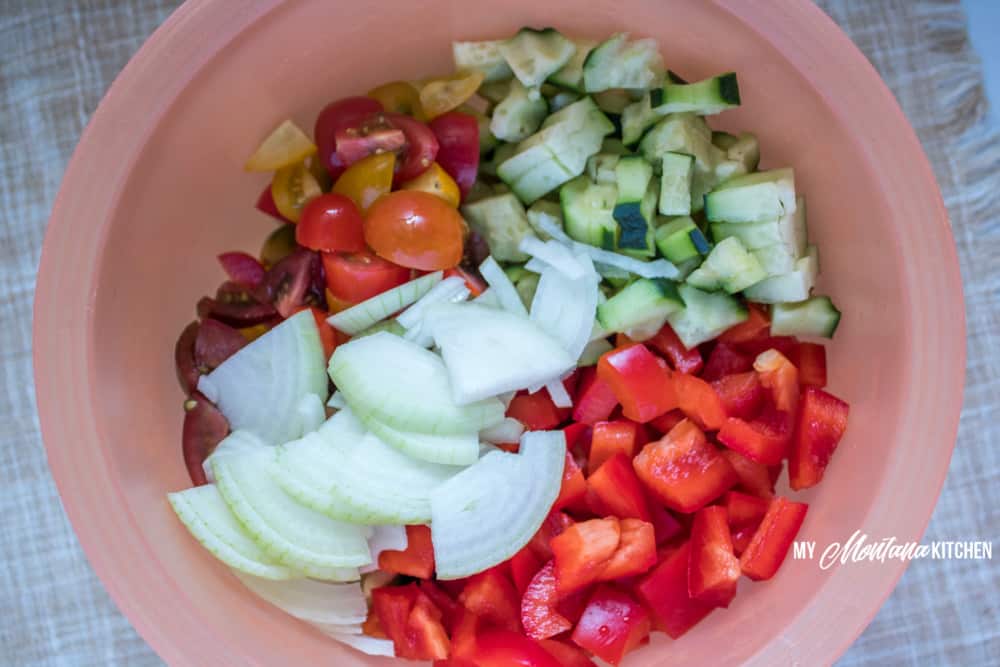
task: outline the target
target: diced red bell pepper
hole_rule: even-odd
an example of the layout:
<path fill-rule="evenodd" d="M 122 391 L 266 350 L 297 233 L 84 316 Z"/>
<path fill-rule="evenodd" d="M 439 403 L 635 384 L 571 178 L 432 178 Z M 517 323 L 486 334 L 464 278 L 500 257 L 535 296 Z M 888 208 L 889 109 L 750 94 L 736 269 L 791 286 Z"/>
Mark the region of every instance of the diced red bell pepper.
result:
<path fill-rule="evenodd" d="M 772 349 L 776 350 L 790 360 L 793 360 L 796 355 L 799 343 L 795 337 L 789 336 L 779 336 L 775 337 L 765 337 L 736 344 L 742 351 L 755 357 L 767 350 Z"/>
<path fill-rule="evenodd" d="M 770 504 L 767 499 L 730 490 L 724 495 L 723 504 L 726 509 L 729 525 L 734 528 L 751 524 L 757 525 L 766 513 Z"/>
<path fill-rule="evenodd" d="M 655 628 L 664 632 L 672 638 L 677 639 L 699 622 L 715 608 L 713 605 L 691 598 L 688 589 L 688 567 L 691 551 L 690 542 L 685 542 L 681 547 L 665 555 L 653 570 L 640 580 L 635 589 L 638 598 L 651 612 Z"/>
<path fill-rule="evenodd" d="M 457 622 L 462 605 L 455 601 L 447 591 L 432 580 L 423 579 L 417 582 L 418 587 L 434 604 L 441 612 L 443 625 L 450 631 L 453 630 Z"/>
<path fill-rule="evenodd" d="M 651 516 L 651 523 L 653 524 L 656 542 L 658 546 L 663 545 L 682 533 L 685 529 L 679 520 L 658 502 L 650 500 L 648 504 Z"/>
<path fill-rule="evenodd" d="M 476 638 L 482 625 L 478 616 L 460 605 L 457 613 L 455 622 L 451 630 L 451 654 L 453 660 L 471 661 L 476 651 Z"/>
<path fill-rule="evenodd" d="M 611 386 L 599 377 L 594 366 L 582 369 L 578 384 L 579 388 L 574 403 L 572 417 L 575 422 L 591 425 L 608 419 L 614 409 L 618 404 L 618 400 Z"/>
<path fill-rule="evenodd" d="M 378 563 L 380 569 L 398 574 L 403 574 L 427 580 L 433 576 L 435 566 L 434 555 L 429 526 L 419 525 L 406 526 L 407 538 L 407 547 L 404 551 L 392 550 L 387 550 L 380 553 Z"/>
<path fill-rule="evenodd" d="M 589 596 L 593 589 L 593 585 L 583 588 L 573 593 L 560 597 L 557 603 L 556 608 L 561 615 L 569 620 L 572 625 L 576 624 L 582 614 Z"/>
<path fill-rule="evenodd" d="M 372 591 L 372 604 L 382 629 L 393 642 L 397 657 L 418 660 L 444 659 L 448 657 L 450 645 L 449 639 L 441 621 L 441 613 L 430 599 L 414 583 L 403 586 L 390 586 L 377 588 Z"/>
<path fill-rule="evenodd" d="M 753 357 L 737 349 L 734 345 L 719 341 L 713 348 L 701 376 L 704 380 L 711 382 L 729 375 L 744 373 L 753 370 Z"/>
<path fill-rule="evenodd" d="M 620 538 L 618 546 L 599 576 L 597 580 L 606 581 L 643 574 L 657 562 L 655 534 L 652 524 L 638 519 L 627 518 L 620 521 Z"/>
<path fill-rule="evenodd" d="M 726 418 L 726 414 L 719 396 L 709 383 L 697 377 L 678 373 L 674 375 L 673 382 L 679 407 L 683 413 L 701 427 L 707 430 L 715 430 L 720 429 Z"/>
<path fill-rule="evenodd" d="M 754 368 L 758 373 L 762 385 L 771 391 L 774 404 L 779 411 L 795 413 L 799 395 L 798 371 L 788 358 L 777 350 L 770 349 L 759 354 L 754 362 Z"/>
<path fill-rule="evenodd" d="M 724 411 L 728 417 L 734 417 L 747 420 L 754 418 L 759 412 L 765 396 L 765 392 L 756 372 L 752 370 L 748 372 L 725 376 L 711 383 L 722 403 Z"/>
<path fill-rule="evenodd" d="M 669 360 L 674 370 L 686 374 L 696 374 L 702 369 L 703 361 L 701 354 L 697 347 L 691 349 L 687 349 L 669 324 L 665 324 L 653 338 L 644 342 Z"/>
<path fill-rule="evenodd" d="M 637 425 L 633 422 L 625 420 L 618 421 L 601 421 L 593 425 L 588 463 L 588 474 L 592 474 L 606 461 L 618 453 L 622 453 L 630 459 L 636 454 Z"/>
<path fill-rule="evenodd" d="M 476 639 L 476 648 L 470 659 L 478 667 L 560 667 L 559 661 L 536 642 L 521 634 L 507 630 L 495 629 L 480 634 Z"/>
<path fill-rule="evenodd" d="M 651 625 L 649 613 L 630 595 L 618 588 L 608 585 L 601 585 L 594 591 L 580 620 L 573 632 L 572 639 L 578 645 L 615 666 L 649 634 Z"/>
<path fill-rule="evenodd" d="M 761 305 L 754 303 L 748 303 L 748 318 L 742 322 L 728 329 L 718 337 L 718 341 L 728 343 L 744 343 L 769 337 L 770 319 Z"/>
<path fill-rule="evenodd" d="M 551 509 L 561 509 L 567 507 L 577 506 L 584 501 L 587 493 L 588 483 L 572 454 L 566 451 L 563 478 L 559 494 Z"/>
<path fill-rule="evenodd" d="M 587 449 L 589 449 L 590 432 L 591 428 L 588 424 L 573 422 L 563 428 L 564 435 L 566 440 L 567 449 L 572 450 L 584 444 L 585 439 L 587 443 Z"/>
<path fill-rule="evenodd" d="M 587 480 L 587 485 L 597 496 L 608 512 L 620 518 L 635 518 L 650 522 L 652 517 L 642 484 L 636 475 L 629 455 L 619 452 L 602 464 Z"/>
<path fill-rule="evenodd" d="M 734 554 L 739 558 L 749 545 L 757 528 L 757 524 L 750 524 L 742 527 L 731 529 L 731 535 Z"/>
<path fill-rule="evenodd" d="M 753 461 L 736 451 L 726 448 L 721 451 L 721 455 L 727 460 L 736 472 L 738 479 L 737 486 L 751 494 L 764 499 L 769 499 L 775 494 L 773 490 L 774 484 L 767 466 Z"/>
<path fill-rule="evenodd" d="M 516 589 L 523 596 L 527 588 L 531 581 L 541 568 L 543 563 L 529 545 L 523 548 L 510 559 L 510 564 L 511 576 Z"/>
<path fill-rule="evenodd" d="M 538 644 L 553 656 L 562 667 L 596 667 L 595 663 L 588 657 L 587 653 L 576 647 L 558 640 L 548 639 L 538 641 Z"/>
<path fill-rule="evenodd" d="M 703 508 L 695 514 L 691 532 L 688 574 L 688 585 L 689 595 L 693 598 L 716 606 L 727 607 L 735 596 L 737 583 L 741 573 L 739 560 L 734 554 L 726 507 L 716 505 Z"/>
<path fill-rule="evenodd" d="M 554 570 L 559 592 L 564 595 L 580 589 L 597 580 L 618 547 L 621 534 L 620 522 L 614 517 L 594 519 L 574 524 L 552 539 L 550 543 L 554 562 Z"/>
<path fill-rule="evenodd" d="M 525 634 L 534 639 L 545 639 L 569 630 L 574 625 L 557 610 L 556 605 L 559 599 L 553 561 L 549 561 L 534 575 L 521 600 L 520 615 Z"/>
<path fill-rule="evenodd" d="M 362 624 L 362 633 L 367 636 L 384 639 L 388 638 L 380 623 L 379 618 L 375 611 L 374 607 L 369 609 L 366 619 Z"/>
<path fill-rule="evenodd" d="M 802 386 L 810 386 L 822 389 L 827 385 L 827 375 L 826 348 L 821 344 L 803 342 L 799 344 L 795 361 L 799 374 L 799 381 Z"/>
<path fill-rule="evenodd" d="M 553 556 L 550 541 L 574 524 L 574 520 L 562 511 L 551 511 L 537 532 L 529 542 L 528 546 L 542 562 L 550 560 Z"/>
<path fill-rule="evenodd" d="M 494 567 L 471 577 L 457 600 L 466 608 L 474 613 L 486 624 L 509 629 L 515 631 L 520 630 L 520 612 L 519 595 L 513 584 L 504 572 Z"/>
<path fill-rule="evenodd" d="M 671 381 L 670 371 L 661 366 L 656 356 L 643 345 L 637 344 L 607 352 L 598 361 L 597 370 L 598 377 L 608 383 L 618 401 L 622 406 L 624 416 L 636 422 L 645 423 L 678 406 L 674 385 Z M 679 373 L 678 377 L 690 377 Z"/>
<path fill-rule="evenodd" d="M 846 429 L 849 411 L 849 404 L 821 389 L 807 386 L 802 395 L 796 431 L 789 458 L 789 475 L 790 485 L 793 490 L 799 490 L 811 487 L 819 483 L 830 460 Z"/>
<path fill-rule="evenodd" d="M 729 448 L 742 454 L 753 461 L 766 465 L 773 465 L 781 462 L 787 453 L 787 442 L 784 437 L 773 435 L 763 424 L 756 422 L 748 422 L 735 418 L 729 418 L 718 433 L 718 440 Z"/>
<path fill-rule="evenodd" d="M 740 558 L 740 563 L 743 574 L 754 580 L 763 580 L 772 578 L 784 560 L 804 520 L 808 508 L 807 504 L 793 502 L 781 497 L 775 497 L 771 502 L 768 510 Z"/>
<path fill-rule="evenodd" d="M 530 394 L 525 391 L 520 391 L 513 399 L 506 410 L 506 416 L 516 419 L 522 423 L 527 430 L 547 430 L 555 428 L 568 416 L 568 410 L 557 408 L 554 404 L 547 391 L 540 391 Z"/>
<path fill-rule="evenodd" d="M 773 493 L 773 488 L 781 474 L 784 465 L 783 463 L 771 466 L 767 466 L 768 473 L 772 488 Z"/>
<path fill-rule="evenodd" d="M 661 435 L 664 435 L 685 418 L 685 414 L 678 409 L 674 409 L 650 421 L 647 425 L 658 431 Z"/>
<path fill-rule="evenodd" d="M 694 512 L 721 495 L 737 481 L 736 473 L 715 447 L 707 442 L 702 431 L 689 420 L 683 420 L 660 440 L 647 445 L 633 460 L 633 466 L 637 474 L 655 499 L 680 512 Z"/>

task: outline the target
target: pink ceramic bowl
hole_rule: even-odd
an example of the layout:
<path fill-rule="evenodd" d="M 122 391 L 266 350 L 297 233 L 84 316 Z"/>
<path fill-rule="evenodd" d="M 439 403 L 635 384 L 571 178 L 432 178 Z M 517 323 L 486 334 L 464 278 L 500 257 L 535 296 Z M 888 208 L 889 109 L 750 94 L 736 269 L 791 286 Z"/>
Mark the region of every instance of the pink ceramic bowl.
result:
<path fill-rule="evenodd" d="M 380 82 L 450 71 L 450 41 L 508 35 L 523 25 L 555 25 L 568 33 L 596 36 L 624 29 L 660 39 L 668 65 L 695 78 L 737 68 L 745 104 L 720 120 L 725 127 L 758 132 L 767 166 L 795 165 L 799 187 L 808 199 L 812 235 L 822 250 L 822 291 L 832 294 L 845 314 L 830 351 L 831 389 L 851 402 L 851 425 L 822 485 L 800 496 L 812 505 L 800 536 L 824 545 L 860 530 L 871 536 L 918 540 L 926 527 L 947 470 L 961 403 L 965 350 L 962 294 L 957 260 L 945 210 L 926 158 L 896 102 L 862 54 L 826 16 L 807 2 L 592 0 L 588 2 L 515 0 L 499 8 L 447 0 L 336 3 L 325 0 L 190 0 L 160 28 L 117 79 L 79 143 L 55 206 L 42 257 L 35 312 L 35 369 L 41 422 L 51 466 L 70 519 L 97 574 L 135 627 L 163 658 L 174 665 L 391 664 L 351 652 L 255 599 L 188 536 L 168 508 L 163 494 L 190 484 L 180 455 L 181 397 L 174 378 L 172 347 L 180 328 L 193 317 L 195 300 L 222 279 L 213 255 L 232 248 L 256 250 L 272 224 L 250 208 L 264 180 L 241 171 L 244 158 L 270 129 L 288 115 L 310 128 L 318 110 L 330 99 L 363 91 Z M 869 622 L 904 570 L 903 564 L 848 564 L 824 571 L 814 562 L 789 560 L 772 582 L 745 586 L 729 610 L 718 612 L 677 642 L 659 635 L 624 664 L 822 664 L 834 661 Z"/>

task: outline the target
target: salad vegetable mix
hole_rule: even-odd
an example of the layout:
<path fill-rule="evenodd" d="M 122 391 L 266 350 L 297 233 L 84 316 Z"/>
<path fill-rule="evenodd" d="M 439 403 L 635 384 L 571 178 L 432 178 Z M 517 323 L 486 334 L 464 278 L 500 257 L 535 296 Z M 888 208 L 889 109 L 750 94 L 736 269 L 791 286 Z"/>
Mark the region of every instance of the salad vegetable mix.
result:
<path fill-rule="evenodd" d="M 418 82 L 395 81 L 324 107 L 311 136 L 289 120 L 279 124 L 246 162 L 246 170 L 273 174 L 256 207 L 279 223 L 257 255 L 233 251 L 218 256 L 228 280 L 197 304 L 198 319 L 182 331 L 175 350 L 178 377 L 186 395 L 182 454 L 195 487 L 168 495 L 171 506 L 193 536 L 259 596 L 361 652 L 461 666 L 616 664 L 658 630 L 676 639 L 714 610 L 732 603 L 740 577 L 763 581 L 775 576 L 806 516 L 807 506 L 775 492 L 785 461 L 792 492 L 818 485 L 847 426 L 848 404 L 826 391 L 827 361 L 824 345 L 798 338 L 832 337 L 841 315 L 828 297 L 813 294 L 819 263 L 792 168 L 761 169 L 757 137 L 713 131 L 705 118 L 741 104 L 734 72 L 691 83 L 664 68 L 656 42 L 617 34 L 604 41 L 570 39 L 553 29 L 523 29 L 508 40 L 454 43 L 455 75 Z"/>

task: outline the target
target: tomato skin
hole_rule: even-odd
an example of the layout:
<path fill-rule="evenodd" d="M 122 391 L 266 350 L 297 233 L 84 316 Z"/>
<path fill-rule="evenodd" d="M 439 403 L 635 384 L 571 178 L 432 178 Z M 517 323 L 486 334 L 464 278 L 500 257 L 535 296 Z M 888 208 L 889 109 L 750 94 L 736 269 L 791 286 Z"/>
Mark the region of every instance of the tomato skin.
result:
<path fill-rule="evenodd" d="M 428 169 L 435 160 L 439 149 L 439 144 L 435 135 L 427 125 L 407 115 L 396 113 L 385 113 L 385 117 L 393 127 L 402 130 L 406 138 L 406 145 L 402 148 L 402 153 L 396 163 L 396 174 L 394 183 L 399 184 L 413 179 Z"/>
<path fill-rule="evenodd" d="M 314 136 L 318 149 L 318 155 L 322 164 L 330 173 L 333 178 L 337 178 L 348 166 L 336 155 L 336 135 L 339 130 L 358 124 L 367 116 L 383 110 L 382 104 L 375 99 L 360 96 L 340 99 L 329 104 L 321 111 L 315 123 Z"/>
<path fill-rule="evenodd" d="M 300 245 L 314 250 L 358 252 L 365 249 L 362 215 L 353 201 L 344 195 L 333 193 L 327 193 L 312 199 L 304 208 L 299 222 L 296 226 L 296 240 Z"/>
<path fill-rule="evenodd" d="M 443 270 L 455 266 L 462 258 L 463 241 L 465 224 L 459 213 L 446 202 L 437 196 L 422 191 L 396 191 L 382 197 L 368 209 L 364 227 L 365 240 L 376 254 L 396 264 L 425 271 Z"/>
<path fill-rule="evenodd" d="M 378 257 L 368 251 L 349 254 L 335 253 L 321 253 L 326 276 L 327 287 L 332 295 L 339 300 L 354 304 L 361 302 L 408 281 L 411 274 L 410 269 L 396 265 Z"/>
<path fill-rule="evenodd" d="M 452 111 L 434 118 L 429 125 L 437 139 L 439 148 L 436 159 L 441 166 L 456 182 L 463 198 L 468 195 L 477 177 L 480 155 L 479 132 L 478 122 L 473 115 Z"/>

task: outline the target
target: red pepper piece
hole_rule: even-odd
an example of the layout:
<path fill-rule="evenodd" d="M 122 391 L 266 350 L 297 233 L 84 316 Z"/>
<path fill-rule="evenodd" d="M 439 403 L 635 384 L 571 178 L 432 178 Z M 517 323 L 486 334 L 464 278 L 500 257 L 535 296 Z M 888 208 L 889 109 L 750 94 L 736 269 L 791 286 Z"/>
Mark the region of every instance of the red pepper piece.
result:
<path fill-rule="evenodd" d="M 535 575 L 529 584 L 523 596 L 520 609 L 521 621 L 526 635 L 534 639 L 545 639 L 569 630 L 573 624 L 558 612 L 556 607 L 559 597 L 553 561 L 548 561 Z"/>
<path fill-rule="evenodd" d="M 722 449 L 721 454 L 730 464 L 736 472 L 738 479 L 737 486 L 747 492 L 763 499 L 770 499 L 774 494 L 773 490 L 774 484 L 768 467 L 753 461 L 736 451 L 729 449 Z"/>
<path fill-rule="evenodd" d="M 768 316 L 761 305 L 753 303 L 748 303 L 748 318 L 740 323 L 723 332 L 718 338 L 719 342 L 732 343 L 744 343 L 764 339 L 769 336 L 770 320 Z"/>
<path fill-rule="evenodd" d="M 803 387 L 810 386 L 822 389 L 827 385 L 827 375 L 826 348 L 820 344 L 803 342 L 799 344 L 795 361 L 797 367 L 799 371 L 799 382 Z"/>
<path fill-rule="evenodd" d="M 713 605 L 691 598 L 688 591 L 688 567 L 691 551 L 690 542 L 686 542 L 679 548 L 666 554 L 655 568 L 639 581 L 635 589 L 639 599 L 651 612 L 655 628 L 664 632 L 676 640 L 699 622 L 714 609 Z"/>
<path fill-rule="evenodd" d="M 657 357 L 643 345 L 638 344 L 613 350 L 602 356 L 597 365 L 598 378 L 608 383 L 618 401 L 622 406 L 624 416 L 639 423 L 645 423 L 678 406 L 677 399 L 669 370 L 663 367 Z M 679 373 L 678 377 L 690 377 Z"/>
<path fill-rule="evenodd" d="M 554 572 L 560 594 L 567 594 L 580 589 L 597 580 L 618 547 L 621 533 L 620 522 L 614 516 L 602 519 L 594 519 L 574 524 L 550 541 L 554 564 Z"/>
<path fill-rule="evenodd" d="M 846 429 L 849 411 L 849 404 L 821 389 L 808 387 L 803 391 L 796 432 L 789 459 L 789 475 L 790 485 L 793 490 L 799 490 L 811 487 L 819 483 L 830 460 Z"/>
<path fill-rule="evenodd" d="M 602 507 L 607 509 L 607 512 L 621 518 L 634 518 L 649 522 L 653 518 L 642 485 L 633 468 L 629 456 L 619 452 L 602 464 L 587 480 L 587 485 L 599 499 Z"/>
<path fill-rule="evenodd" d="M 568 410 L 557 409 L 547 391 L 539 391 L 533 394 L 523 391 L 518 393 L 510 403 L 506 412 L 506 416 L 516 419 L 522 423 L 527 430 L 548 430 L 554 428 L 568 417 Z"/>
<path fill-rule="evenodd" d="M 449 593 L 436 582 L 432 580 L 424 579 L 416 582 L 418 587 L 434 604 L 440 611 L 442 615 L 442 622 L 449 631 L 453 631 L 458 621 L 462 607 L 458 602 L 453 599 Z"/>
<path fill-rule="evenodd" d="M 510 559 L 510 564 L 511 576 L 515 587 L 522 597 L 531 581 L 541 568 L 543 563 L 529 545 L 523 548 Z"/>
<path fill-rule="evenodd" d="M 537 532 L 529 542 L 528 546 L 542 562 L 550 560 L 553 556 L 550 541 L 575 523 L 573 519 L 561 511 L 551 511 Z"/>
<path fill-rule="evenodd" d="M 695 515 L 693 523 L 690 542 L 691 548 L 688 571 L 688 583 L 689 595 L 693 598 L 716 606 L 727 607 L 735 596 L 737 583 L 741 573 L 739 560 L 734 554 L 726 507 L 721 506 L 710 506 L 699 510 Z"/>
<path fill-rule="evenodd" d="M 780 352 L 774 349 L 770 349 L 758 355 L 754 362 L 754 368 L 758 373 L 762 385 L 771 391 L 775 407 L 782 412 L 795 413 L 798 401 L 799 391 L 798 371 L 788 358 Z"/>
<path fill-rule="evenodd" d="M 471 661 L 476 651 L 476 638 L 482 624 L 476 614 L 459 605 L 455 622 L 451 630 L 451 646 L 452 660 L 463 661 L 476 667 Z"/>
<path fill-rule="evenodd" d="M 372 591 L 372 604 L 381 626 L 388 637 L 393 640 L 397 657 L 418 660 L 444 659 L 448 657 L 450 645 L 449 639 L 441 622 L 441 613 L 430 599 L 414 583 L 404 586 L 393 586 L 377 588 Z"/>
<path fill-rule="evenodd" d="M 403 574 L 424 579 L 433 577 L 435 562 L 430 530 L 429 526 L 420 526 L 414 525 L 406 527 L 408 541 L 406 550 L 390 550 L 384 551 L 379 555 L 378 564 L 380 569 L 398 574 Z"/>
<path fill-rule="evenodd" d="M 733 529 L 731 533 L 734 554 L 738 557 L 741 556 L 749 545 L 757 528 L 757 524 L 750 524 L 745 526 Z"/>
<path fill-rule="evenodd" d="M 796 355 L 799 343 L 795 337 L 789 336 L 779 336 L 775 337 L 765 337 L 736 344 L 742 351 L 755 357 L 766 350 L 775 349 L 791 361 Z"/>
<path fill-rule="evenodd" d="M 628 518 L 620 520 L 620 537 L 618 546 L 600 574 L 597 580 L 605 581 L 642 574 L 647 571 L 656 563 L 657 558 L 656 551 L 655 534 L 652 524 L 638 519 Z"/>
<path fill-rule="evenodd" d="M 734 417 L 747 420 L 752 419 L 758 415 L 764 400 L 765 392 L 756 372 L 752 371 L 749 372 L 725 376 L 711 383 L 722 403 L 724 411 L 728 417 Z"/>
<path fill-rule="evenodd" d="M 570 452 L 566 452 L 562 485 L 558 496 L 551 509 L 559 509 L 577 506 L 584 502 L 587 492 L 588 485 L 581 469 Z"/>
<path fill-rule="evenodd" d="M 594 367 L 588 367 L 581 370 L 579 388 L 574 405 L 572 417 L 575 422 L 592 425 L 600 421 L 607 420 L 618 403 L 615 393 L 607 382 L 598 377 Z"/>
<path fill-rule="evenodd" d="M 603 463 L 618 453 L 622 453 L 630 459 L 636 454 L 637 424 L 626 420 L 602 421 L 593 425 L 587 470 L 589 474 L 593 474 Z"/>
<path fill-rule="evenodd" d="M 774 497 L 765 515 L 747 547 L 740 557 L 740 564 L 743 574 L 754 580 L 770 579 L 776 573 L 786 556 L 788 551 L 804 520 L 808 508 L 806 504 L 793 502 L 781 497 Z"/>
<path fill-rule="evenodd" d="M 470 577 L 458 600 L 465 608 L 474 613 L 487 624 L 516 631 L 520 631 L 520 611 L 519 596 L 513 584 L 504 572 L 495 567 Z"/>
<path fill-rule="evenodd" d="M 743 373 L 753 370 L 753 357 L 738 350 L 734 345 L 720 341 L 713 347 L 701 377 L 705 380 L 711 382 L 719 379 L 725 376 Z"/>
<path fill-rule="evenodd" d="M 757 525 L 765 515 L 770 504 L 768 500 L 763 498 L 746 494 L 731 490 L 725 494 L 722 505 L 726 508 L 729 525 L 734 528 L 751 524 Z"/>
<path fill-rule="evenodd" d="M 730 418 L 725 423 L 718 434 L 719 441 L 731 449 L 740 453 L 753 461 L 766 465 L 773 465 L 781 462 L 787 453 L 787 444 L 783 437 L 773 437 L 763 425 L 755 422 L 747 422 L 740 419 Z"/>
<path fill-rule="evenodd" d="M 587 653 L 576 647 L 558 640 L 548 639 L 538 641 L 538 644 L 555 658 L 562 667 L 596 667 L 595 663 L 588 657 Z"/>
<path fill-rule="evenodd" d="M 481 634 L 476 639 L 476 648 L 469 660 L 478 667 L 560 667 L 558 661 L 535 641 L 518 633 L 499 629 L 494 629 Z"/>
<path fill-rule="evenodd" d="M 726 414 L 719 396 L 711 385 L 704 380 L 697 377 L 681 374 L 674 374 L 673 382 L 679 407 L 684 414 L 702 428 L 708 430 L 715 430 L 720 429 L 726 418 Z"/>
<path fill-rule="evenodd" d="M 679 512 L 694 512 L 721 495 L 737 481 L 736 473 L 715 447 L 707 442 L 702 431 L 689 420 L 683 420 L 659 441 L 648 444 L 633 460 L 634 469 L 654 498 Z"/>
<path fill-rule="evenodd" d="M 682 533 L 685 529 L 679 520 L 665 508 L 657 502 L 651 500 L 648 504 L 651 516 L 651 522 L 654 528 L 656 542 L 658 546 L 666 543 Z"/>
<path fill-rule="evenodd" d="M 685 414 L 678 409 L 674 409 L 650 421 L 648 425 L 657 431 L 662 435 L 664 435 L 685 418 Z"/>
<path fill-rule="evenodd" d="M 686 374 L 696 374 L 703 368 L 703 360 L 700 352 L 697 347 L 691 349 L 687 349 L 669 324 L 665 324 L 655 336 L 644 343 L 651 347 L 668 360 L 676 371 Z"/>
<path fill-rule="evenodd" d="M 603 660 L 616 665 L 649 634 L 651 624 L 649 614 L 643 606 L 628 594 L 620 589 L 607 585 L 602 585 L 594 591 L 572 635 L 572 640 L 581 647 L 590 651 Z"/>
<path fill-rule="evenodd" d="M 577 447 L 583 445 L 585 440 L 587 445 L 587 449 L 589 449 L 590 434 L 591 428 L 588 424 L 573 422 L 564 427 L 563 430 L 566 441 L 567 449 L 572 450 Z"/>

